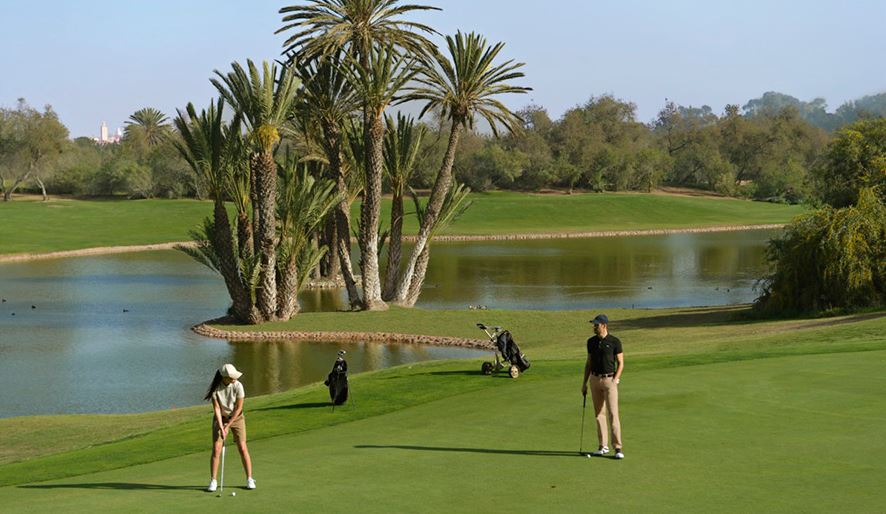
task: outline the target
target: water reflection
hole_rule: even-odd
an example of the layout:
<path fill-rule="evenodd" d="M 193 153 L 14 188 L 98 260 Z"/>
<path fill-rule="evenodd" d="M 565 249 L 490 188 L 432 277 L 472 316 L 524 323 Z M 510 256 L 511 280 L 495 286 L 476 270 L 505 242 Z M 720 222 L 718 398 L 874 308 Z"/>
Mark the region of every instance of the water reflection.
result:
<path fill-rule="evenodd" d="M 0 265 L 0 313 L 0 417 L 48 413 L 111 412 L 141 411 L 198 404 L 214 369 L 225 362 L 233 362 L 245 372 L 243 380 L 250 395 L 279 391 L 324 379 L 339 347 L 347 350 L 352 371 L 370 370 L 419 360 L 484 355 L 473 350 L 390 345 L 275 342 L 271 343 L 237 343 L 203 338 L 188 330 L 194 323 L 222 315 L 229 303 L 220 278 L 178 252 L 168 251 L 26 262 Z M 592 309 L 599 307 L 651 307 L 731 304 L 752 301 L 754 282 L 766 272 L 764 246 L 772 232 L 754 232 L 579 240 L 435 244 L 426 284 L 418 306 L 430 308 L 465 308 L 469 305 L 485 305 L 491 308 Z M 335 310 L 347 307 L 343 290 L 317 290 L 301 294 L 302 310 Z"/>

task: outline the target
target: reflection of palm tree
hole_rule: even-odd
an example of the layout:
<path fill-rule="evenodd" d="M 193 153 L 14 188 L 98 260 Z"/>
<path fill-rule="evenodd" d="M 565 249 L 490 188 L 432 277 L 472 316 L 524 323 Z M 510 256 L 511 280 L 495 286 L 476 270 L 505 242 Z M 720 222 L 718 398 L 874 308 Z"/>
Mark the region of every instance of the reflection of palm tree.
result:
<path fill-rule="evenodd" d="M 276 253 L 276 224 L 277 169 L 273 156 L 273 151 L 280 138 L 279 132 L 290 114 L 300 82 L 286 66 L 279 71 L 277 65 L 264 62 L 261 71 L 250 59 L 245 70 L 239 63 L 232 63 L 233 70 L 226 74 L 216 71 L 218 78 L 210 80 L 224 98 L 229 102 L 249 126 L 252 151 L 250 158 L 250 167 L 254 180 L 256 229 L 254 236 L 260 257 L 260 284 L 257 301 L 258 307 L 265 321 L 275 319 L 277 308 Z"/>
<path fill-rule="evenodd" d="M 450 134 L 447 150 L 426 207 L 414 249 L 397 291 L 396 301 L 405 305 L 413 305 L 424 279 L 427 260 L 426 249 L 451 189 L 452 169 L 461 128 L 473 128 L 475 117 L 479 116 L 487 122 L 494 134 L 498 136 L 498 124 L 510 131 L 516 130 L 520 123 L 520 118 L 495 98 L 504 93 L 527 93 L 531 88 L 510 85 L 508 81 L 525 76 L 518 69 L 524 65 L 510 60 L 500 64 L 494 62 L 503 47 L 503 42 L 488 47 L 485 39 L 475 33 L 465 34 L 459 32 L 454 36 L 446 36 L 450 58 L 437 52 L 424 68 L 417 80 L 421 85 L 412 91 L 411 98 L 427 102 L 421 114 L 431 111 L 438 112 L 451 123 Z M 421 260 L 425 266 L 418 266 Z"/>

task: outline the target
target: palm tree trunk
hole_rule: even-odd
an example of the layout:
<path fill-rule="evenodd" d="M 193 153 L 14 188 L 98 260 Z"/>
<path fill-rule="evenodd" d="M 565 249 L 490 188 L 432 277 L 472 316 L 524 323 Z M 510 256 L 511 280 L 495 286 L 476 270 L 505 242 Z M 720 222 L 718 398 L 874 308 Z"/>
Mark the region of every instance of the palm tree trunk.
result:
<path fill-rule="evenodd" d="M 402 252 L 403 199 L 403 194 L 402 189 L 397 188 L 394 192 L 391 211 L 391 225 L 388 250 L 388 258 L 385 275 L 385 282 L 382 297 L 384 301 L 390 301 L 394 299 L 396 291 Z"/>
<path fill-rule="evenodd" d="M 409 290 L 405 298 L 399 305 L 405 307 L 413 307 L 419 298 L 430 258 L 429 251 L 430 245 L 427 243 L 418 258 Z"/>
<path fill-rule="evenodd" d="M 330 172 L 336 184 L 336 192 L 342 200 L 333 208 L 333 214 L 335 218 L 336 246 L 329 248 L 331 252 L 337 253 L 342 277 L 348 294 L 349 305 L 353 309 L 362 304 L 356 282 L 350 257 L 351 251 L 350 216 L 350 205 L 348 201 L 348 187 L 342 169 L 342 157 L 341 150 L 342 140 L 340 131 L 337 126 L 324 124 L 323 129 L 327 144 L 324 146 L 329 164 Z"/>
<path fill-rule="evenodd" d="M 321 276 L 325 279 L 333 281 L 338 281 L 341 273 L 340 261 L 337 250 L 338 247 L 336 225 L 336 218 L 333 210 L 328 214 L 324 224 L 324 228 L 322 233 L 323 237 L 321 243 L 326 245 L 329 250 L 324 257 L 321 263 Z"/>
<path fill-rule="evenodd" d="M 244 212 L 238 212 L 237 217 L 238 248 L 241 259 L 247 259 L 251 260 L 253 256 L 253 240 L 252 225 L 247 212 L 243 211 Z"/>
<path fill-rule="evenodd" d="M 221 200 L 216 200 L 214 205 L 213 222 L 213 246 L 218 258 L 220 271 L 223 277 L 232 302 L 232 309 L 237 320 L 244 323 L 254 324 L 259 321 L 259 314 L 253 306 L 249 290 L 243 282 L 241 276 L 237 258 L 234 252 L 234 241 L 227 212 Z"/>
<path fill-rule="evenodd" d="M 298 289 L 297 256 L 290 256 L 286 263 L 279 269 L 278 294 L 278 302 L 276 315 L 278 319 L 284 321 L 289 319 L 299 311 L 299 306 L 297 297 Z"/>
<path fill-rule="evenodd" d="M 460 134 L 460 120 L 453 120 L 447 150 L 440 170 L 434 183 L 423 220 L 410 259 L 398 285 L 395 300 L 399 304 L 407 306 L 407 298 L 411 291 L 420 291 L 426 269 L 420 270 L 417 265 L 429 242 L 447 193 L 450 189 L 452 178 L 452 169 Z M 426 259 L 430 259 L 428 251 Z M 413 283 L 418 280 L 418 284 Z"/>
<path fill-rule="evenodd" d="M 337 240 L 338 246 L 337 251 L 340 259 L 342 275 L 348 295 L 349 305 L 352 309 L 358 308 L 362 303 L 353 271 L 352 263 L 350 258 L 351 250 L 350 219 L 350 206 L 345 198 L 335 207 L 336 225 L 338 236 Z M 339 181 L 344 182 L 343 177 Z"/>
<path fill-rule="evenodd" d="M 361 267 L 364 310 L 387 310 L 387 304 L 382 300 L 379 274 L 378 251 L 379 240 L 378 231 L 380 220 L 380 206 L 383 170 L 383 147 L 384 125 L 381 113 L 376 116 L 367 109 L 364 113 L 369 114 L 364 125 L 364 137 L 367 144 L 365 172 L 366 182 L 361 210 L 360 232 L 359 241 L 361 252 Z"/>
<path fill-rule="evenodd" d="M 257 296 L 258 307 L 265 321 L 273 320 L 277 309 L 276 258 L 276 211 L 277 179 L 276 166 L 271 153 L 253 153 L 251 166 L 255 175 L 257 206 L 258 229 L 254 236 L 259 250 L 261 268 Z"/>

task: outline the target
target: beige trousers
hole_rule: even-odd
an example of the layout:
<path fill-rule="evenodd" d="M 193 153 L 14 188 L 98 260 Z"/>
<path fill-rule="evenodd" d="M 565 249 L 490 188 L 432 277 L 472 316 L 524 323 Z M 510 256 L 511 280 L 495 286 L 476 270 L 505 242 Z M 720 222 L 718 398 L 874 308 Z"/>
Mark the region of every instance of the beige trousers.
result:
<path fill-rule="evenodd" d="M 613 377 L 599 377 L 591 374 L 590 385 L 596 420 L 599 446 L 609 446 L 609 435 L 606 418 L 608 414 L 614 448 L 622 448 L 622 444 L 618 406 L 618 389 Z"/>

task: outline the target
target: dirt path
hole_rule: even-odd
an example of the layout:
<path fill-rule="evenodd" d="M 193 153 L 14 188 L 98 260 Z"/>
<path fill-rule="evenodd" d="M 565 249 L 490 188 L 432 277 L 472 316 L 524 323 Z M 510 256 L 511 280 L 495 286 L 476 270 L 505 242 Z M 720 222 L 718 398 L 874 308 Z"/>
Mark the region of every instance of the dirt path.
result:
<path fill-rule="evenodd" d="M 670 229 L 658 229 L 603 231 L 548 233 L 535 233 L 484 235 L 439 235 L 434 237 L 434 242 L 508 241 L 515 240 L 572 239 L 609 237 L 642 236 L 693 233 L 722 232 L 757 230 L 767 230 L 783 228 L 785 224 L 768 224 L 764 225 L 739 225 Z M 65 258 L 74 257 L 173 249 L 176 245 L 193 245 L 193 242 L 172 242 L 158 244 L 100 247 L 44 253 L 29 253 L 0 255 L 0 263 L 20 262 L 33 260 Z M 415 236 L 404 236 L 403 240 L 411 242 L 415 240 Z"/>

